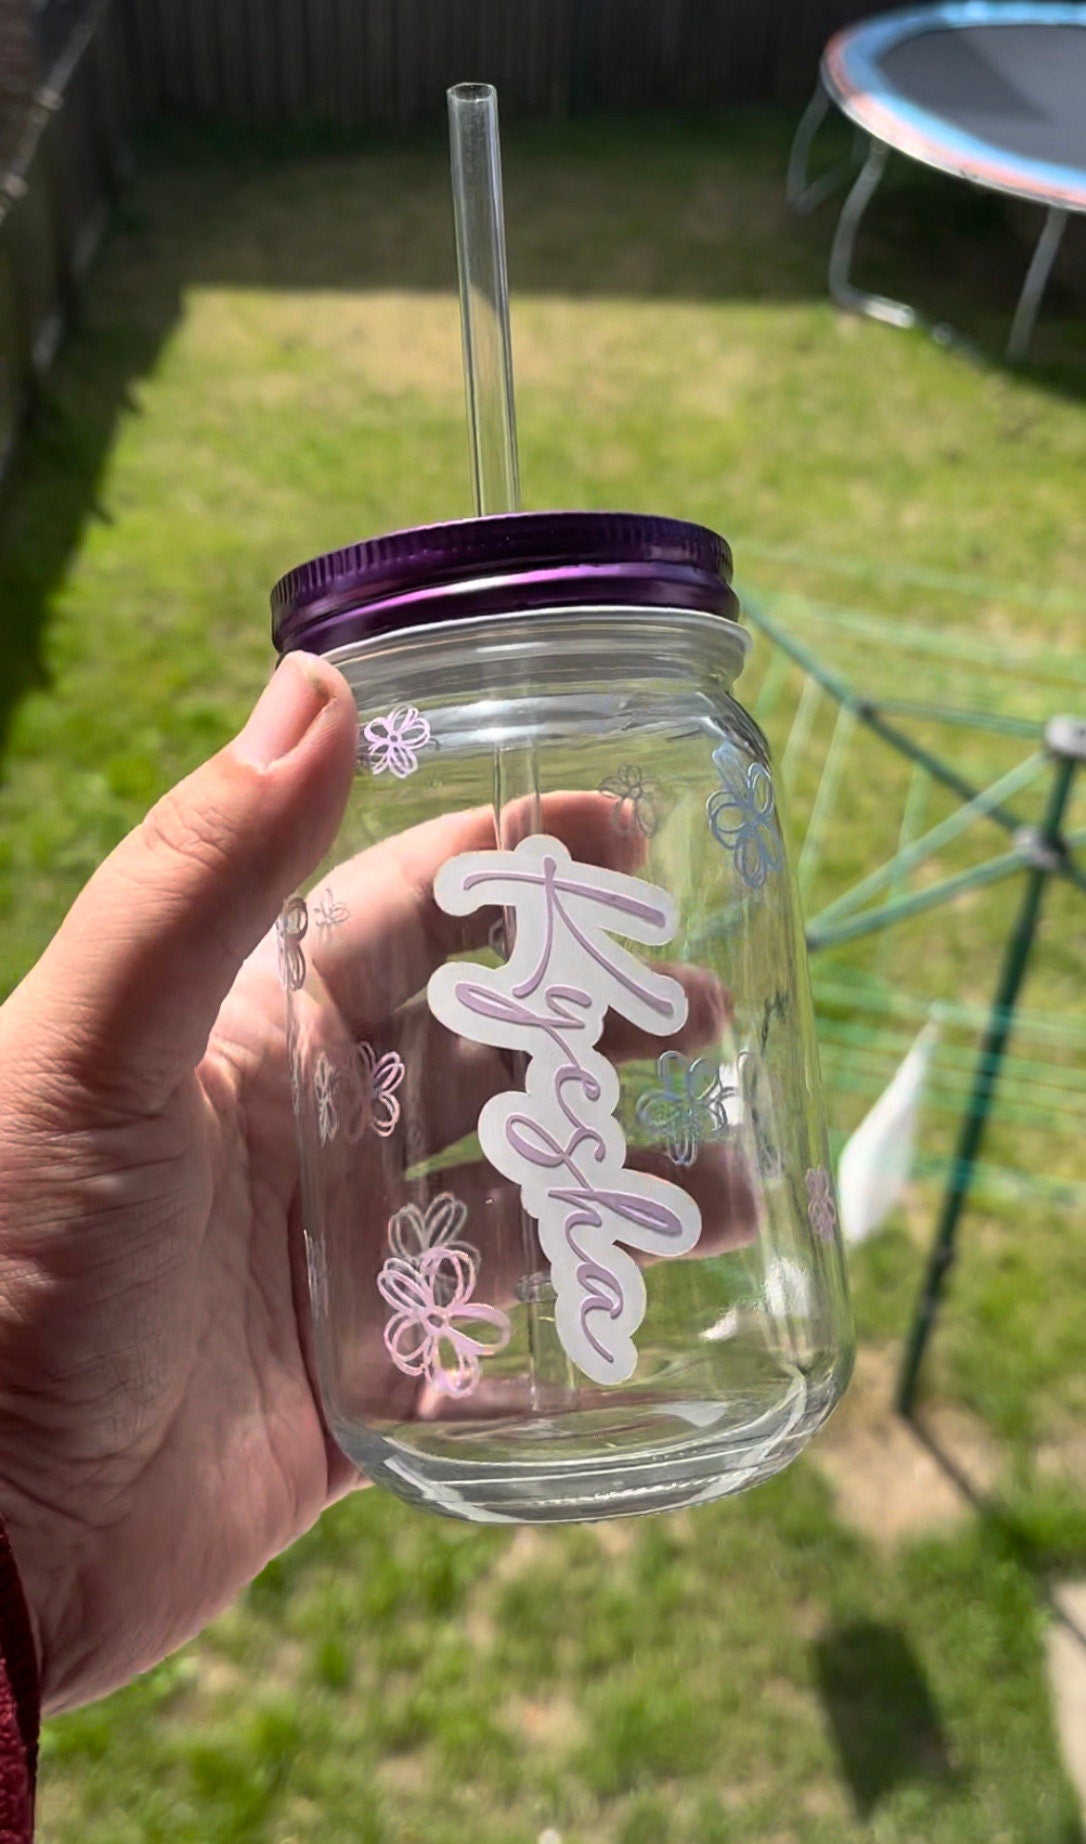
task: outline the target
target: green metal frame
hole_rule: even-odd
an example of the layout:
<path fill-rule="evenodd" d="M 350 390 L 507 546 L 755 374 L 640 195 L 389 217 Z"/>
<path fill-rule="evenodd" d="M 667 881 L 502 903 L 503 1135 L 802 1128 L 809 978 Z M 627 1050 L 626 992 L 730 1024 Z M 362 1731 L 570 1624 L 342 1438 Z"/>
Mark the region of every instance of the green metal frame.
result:
<path fill-rule="evenodd" d="M 800 668 L 807 679 L 785 758 L 802 752 L 819 693 L 827 693 L 840 707 L 798 866 L 801 891 L 807 887 L 828 823 L 848 732 L 858 722 L 965 803 L 957 812 L 919 837 L 910 836 L 915 789 L 911 789 L 898 849 L 890 860 L 828 906 L 808 925 L 807 942 L 812 953 L 866 936 L 1014 874 L 1025 873 L 1025 884 L 973 1070 L 949 1177 L 914 1316 L 907 1335 L 896 1400 L 903 1415 L 913 1412 L 921 1366 L 956 1249 L 958 1230 L 971 1190 L 1022 987 L 1029 967 L 1046 889 L 1051 878 L 1063 879 L 1086 894 L 1086 871 L 1072 856 L 1083 835 L 1065 832 L 1064 824 L 1078 769 L 1086 762 L 1086 723 L 1059 717 L 1044 725 L 917 700 L 864 697 L 756 602 L 744 598 L 745 615 L 777 648 L 763 691 L 767 705 L 778 695 L 788 659 Z M 1036 741 L 1043 746 L 987 788 L 976 788 L 955 767 L 908 735 L 894 719 L 900 716 L 924 718 Z M 899 890 L 905 876 L 982 817 L 1012 836 L 1011 850 L 911 894 Z M 1033 829 L 1008 801 L 1045 773 L 1051 777 L 1042 823 Z M 887 901 L 865 908 L 868 899 L 889 888 Z"/>

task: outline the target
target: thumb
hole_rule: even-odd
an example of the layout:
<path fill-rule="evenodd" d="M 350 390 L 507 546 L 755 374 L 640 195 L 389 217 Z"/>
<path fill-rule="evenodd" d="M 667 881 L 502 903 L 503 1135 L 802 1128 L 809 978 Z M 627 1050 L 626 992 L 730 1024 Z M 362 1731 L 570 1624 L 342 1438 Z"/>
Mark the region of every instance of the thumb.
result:
<path fill-rule="evenodd" d="M 344 808 L 355 764 L 357 729 L 353 697 L 339 672 L 317 657 L 293 653 L 280 664 L 241 733 L 216 756 L 168 793 L 102 865 L 77 900 L 47 951 L 5 1008 L 40 1067 L 75 1079 L 91 1100 L 143 1113 L 156 1110 L 203 1055 L 215 1017 L 243 962 L 272 925 L 285 897 L 314 869 L 333 839 Z"/>

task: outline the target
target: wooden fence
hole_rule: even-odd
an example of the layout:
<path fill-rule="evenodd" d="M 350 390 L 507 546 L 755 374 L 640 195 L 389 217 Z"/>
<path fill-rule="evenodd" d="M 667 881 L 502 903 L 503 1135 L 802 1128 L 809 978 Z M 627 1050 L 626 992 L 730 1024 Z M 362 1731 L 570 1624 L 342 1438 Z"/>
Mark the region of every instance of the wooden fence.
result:
<path fill-rule="evenodd" d="M 112 194 L 123 173 L 132 103 L 142 115 L 183 114 L 267 127 L 326 124 L 348 131 L 398 129 L 441 122 L 443 88 L 462 77 L 495 81 L 508 114 L 568 114 L 600 109 L 696 109 L 801 96 L 812 84 L 819 51 L 833 29 L 873 9 L 862 0 L 46 0 L 0 0 L 0 23 L 24 31 L 34 15 L 37 51 L 49 72 L 46 83 L 19 103 L 14 144 L 0 179 L 0 478 L 5 474 L 19 430 L 72 309 L 76 285 L 99 238 Z"/>
<path fill-rule="evenodd" d="M 100 0 L 85 10 L 43 85 L 28 100 L 15 152 L 0 182 L 0 477 L 4 472 L 38 382 L 51 361 L 72 308 L 75 288 L 93 253 L 107 215 L 108 201 L 125 169 L 129 107 L 126 54 L 112 0 Z"/>
<path fill-rule="evenodd" d="M 495 81 L 509 113 L 564 114 L 596 109 L 697 108 L 800 97 L 812 86 L 820 49 L 837 27 L 880 8 L 874 0 L 666 0 L 122 0 L 139 93 L 149 108 L 263 126 L 326 123 L 346 130 L 399 128 L 438 121 L 446 84 L 465 78 Z"/>

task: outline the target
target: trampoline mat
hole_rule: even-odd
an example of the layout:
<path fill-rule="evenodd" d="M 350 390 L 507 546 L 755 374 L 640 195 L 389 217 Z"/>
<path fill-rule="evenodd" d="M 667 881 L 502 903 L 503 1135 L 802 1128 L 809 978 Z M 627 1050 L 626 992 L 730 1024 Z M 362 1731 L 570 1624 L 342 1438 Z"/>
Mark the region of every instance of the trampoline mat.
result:
<path fill-rule="evenodd" d="M 891 87 L 911 103 L 1000 150 L 1023 159 L 1086 170 L 1086 26 L 1009 24 L 930 29 L 896 44 L 879 55 L 878 63 Z"/>

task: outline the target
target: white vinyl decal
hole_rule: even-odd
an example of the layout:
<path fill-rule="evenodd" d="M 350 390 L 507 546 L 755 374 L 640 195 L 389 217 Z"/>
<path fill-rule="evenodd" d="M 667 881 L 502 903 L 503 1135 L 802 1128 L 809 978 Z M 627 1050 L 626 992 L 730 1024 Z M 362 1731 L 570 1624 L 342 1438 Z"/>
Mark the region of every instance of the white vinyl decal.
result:
<path fill-rule="evenodd" d="M 689 1252 L 701 1234 L 700 1208 L 680 1186 L 662 1178 L 626 1170 L 626 1139 L 614 1115 L 620 1092 L 617 1072 L 596 1047 L 609 1008 L 656 1037 L 671 1037 L 687 1019 L 687 997 L 678 979 L 644 965 L 613 936 L 662 947 L 676 931 L 675 906 L 666 891 L 631 876 L 580 863 L 554 838 L 533 835 L 511 852 L 464 853 L 443 866 L 434 883 L 435 901 L 455 916 L 495 905 L 514 915 L 510 960 L 496 969 L 465 963 L 446 963 L 429 980 L 427 997 L 433 1015 L 463 1038 L 528 1054 L 525 1089 L 495 1096 L 483 1107 L 477 1130 L 486 1159 L 519 1186 L 525 1210 L 536 1220 L 555 1289 L 557 1331 L 567 1355 L 593 1382 L 620 1383 L 633 1375 L 638 1360 L 633 1338 L 645 1315 L 645 1282 L 630 1249 L 655 1259 Z"/>

